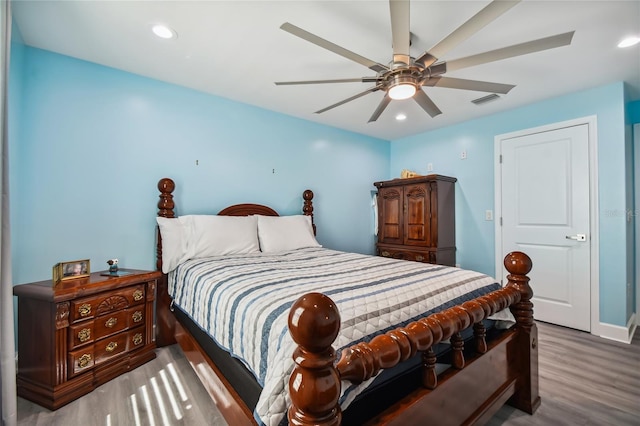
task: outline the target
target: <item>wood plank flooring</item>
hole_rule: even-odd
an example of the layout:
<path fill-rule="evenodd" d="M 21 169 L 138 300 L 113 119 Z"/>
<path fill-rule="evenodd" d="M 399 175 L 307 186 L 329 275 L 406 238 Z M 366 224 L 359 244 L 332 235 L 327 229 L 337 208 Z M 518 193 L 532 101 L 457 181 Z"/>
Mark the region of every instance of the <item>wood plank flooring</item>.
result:
<path fill-rule="evenodd" d="M 533 417 L 510 407 L 503 407 L 488 424 L 492 426 L 505 425 L 640 425 L 640 330 L 631 345 L 610 341 L 574 330 L 538 322 L 539 332 L 539 354 L 541 406 Z M 178 347 L 174 346 L 158 349 L 156 359 L 100 387 L 93 392 L 53 412 L 21 398 L 18 399 L 18 425 L 81 425 L 85 426 L 148 425 L 227 425 L 210 399 Z"/>

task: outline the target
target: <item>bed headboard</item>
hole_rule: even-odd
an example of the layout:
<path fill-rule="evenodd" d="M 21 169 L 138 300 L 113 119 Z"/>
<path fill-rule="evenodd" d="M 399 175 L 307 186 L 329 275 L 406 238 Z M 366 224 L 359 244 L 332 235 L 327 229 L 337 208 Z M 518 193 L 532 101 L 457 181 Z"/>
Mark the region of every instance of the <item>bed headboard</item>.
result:
<path fill-rule="evenodd" d="M 173 198 L 173 192 L 175 189 L 175 184 L 173 180 L 169 178 L 161 178 L 157 186 L 160 192 L 158 206 L 158 211 L 157 216 L 169 218 L 175 218 L 175 204 Z M 246 216 L 253 215 L 280 216 L 277 212 L 268 206 L 257 204 L 246 203 L 244 204 L 238 204 L 227 207 L 218 212 L 218 215 L 233 216 Z M 302 211 L 304 215 L 310 216 L 314 233 L 316 235 L 316 227 L 313 221 L 313 192 L 307 189 L 303 193 L 303 204 Z M 159 227 L 156 230 L 157 241 L 156 258 L 156 266 L 158 270 L 162 270 L 162 242 Z"/>

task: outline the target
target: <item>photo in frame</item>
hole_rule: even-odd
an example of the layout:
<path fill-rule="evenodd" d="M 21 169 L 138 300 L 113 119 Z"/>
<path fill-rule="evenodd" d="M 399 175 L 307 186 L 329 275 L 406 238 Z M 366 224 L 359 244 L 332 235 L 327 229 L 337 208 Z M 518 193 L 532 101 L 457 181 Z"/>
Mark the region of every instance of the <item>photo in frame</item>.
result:
<path fill-rule="evenodd" d="M 90 259 L 85 259 L 83 260 L 79 260 L 57 263 L 53 268 L 53 280 L 54 284 L 64 280 L 74 279 L 90 276 Z"/>

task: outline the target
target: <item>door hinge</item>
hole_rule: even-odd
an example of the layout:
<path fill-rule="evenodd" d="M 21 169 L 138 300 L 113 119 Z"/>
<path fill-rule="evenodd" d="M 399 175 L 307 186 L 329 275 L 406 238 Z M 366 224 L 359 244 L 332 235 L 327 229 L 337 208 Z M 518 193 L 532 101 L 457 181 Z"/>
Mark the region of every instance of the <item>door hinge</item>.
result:
<path fill-rule="evenodd" d="M 499 162 L 501 165 L 503 161 L 503 157 L 501 153 L 499 156 Z"/>
<path fill-rule="evenodd" d="M 501 216 L 500 219 L 499 223 L 500 221 L 500 226 L 504 225 L 503 224 L 503 220 Z"/>

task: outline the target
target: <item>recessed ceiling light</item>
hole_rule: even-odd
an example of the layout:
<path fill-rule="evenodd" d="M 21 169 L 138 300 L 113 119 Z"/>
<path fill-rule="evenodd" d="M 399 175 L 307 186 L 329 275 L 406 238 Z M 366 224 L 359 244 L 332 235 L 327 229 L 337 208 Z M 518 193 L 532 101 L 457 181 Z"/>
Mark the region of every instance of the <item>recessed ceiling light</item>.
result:
<path fill-rule="evenodd" d="M 402 113 L 398 113 L 400 114 L 397 114 L 395 118 L 400 121 L 404 120 L 408 117 L 404 114 Z"/>
<path fill-rule="evenodd" d="M 161 38 L 165 39 L 169 39 L 176 38 L 177 34 L 174 30 L 170 28 L 165 25 L 159 24 L 155 24 L 157 25 L 153 25 L 152 30 L 155 35 Z"/>
<path fill-rule="evenodd" d="M 619 49 L 620 48 L 630 47 L 640 43 L 640 37 L 636 36 L 631 36 L 622 40 L 618 45 Z"/>

